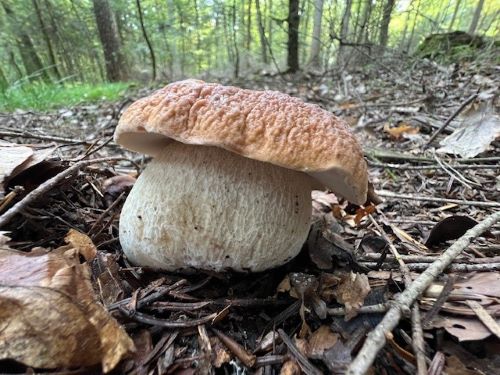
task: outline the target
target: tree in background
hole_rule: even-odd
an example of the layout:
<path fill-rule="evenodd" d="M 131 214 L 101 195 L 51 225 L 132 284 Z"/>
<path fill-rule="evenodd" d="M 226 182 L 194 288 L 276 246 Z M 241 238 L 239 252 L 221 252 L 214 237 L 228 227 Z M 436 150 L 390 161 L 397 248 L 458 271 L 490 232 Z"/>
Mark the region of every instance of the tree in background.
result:
<path fill-rule="evenodd" d="M 391 19 L 391 14 L 394 8 L 395 0 L 386 0 L 383 8 L 382 17 L 381 24 L 380 22 L 379 41 L 380 51 L 383 52 L 387 46 L 388 39 L 389 33 L 389 26 Z"/>
<path fill-rule="evenodd" d="M 124 56 L 120 49 L 120 42 L 114 17 L 109 4 L 107 0 L 93 0 L 93 6 L 95 18 L 104 54 L 107 79 L 111 82 L 115 82 L 127 79 L 127 70 Z"/>
<path fill-rule="evenodd" d="M 289 0 L 288 16 L 287 20 L 288 26 L 288 38 L 287 51 L 288 49 L 287 61 L 288 73 L 294 73 L 299 70 L 299 26 L 300 22 L 299 7 L 299 0 Z"/>
<path fill-rule="evenodd" d="M 474 15 L 472 20 L 468 31 L 470 34 L 474 34 L 476 31 L 481 13 L 484 4 L 484 0 L 478 0 L 478 2 L 475 10 Z"/>
<path fill-rule="evenodd" d="M 322 24 L 323 10 L 324 0 L 314 0 L 314 11 L 313 32 L 312 37 L 310 54 L 309 63 L 311 67 L 318 68 L 320 67 L 320 61 L 321 39 L 321 30 Z"/>

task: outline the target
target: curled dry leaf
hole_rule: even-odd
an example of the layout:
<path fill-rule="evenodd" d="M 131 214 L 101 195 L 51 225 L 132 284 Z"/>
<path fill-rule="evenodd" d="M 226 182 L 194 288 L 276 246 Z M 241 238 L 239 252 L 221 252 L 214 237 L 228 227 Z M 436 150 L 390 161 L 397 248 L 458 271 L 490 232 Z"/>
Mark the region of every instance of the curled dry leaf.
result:
<path fill-rule="evenodd" d="M 335 333 L 331 331 L 330 327 L 323 325 L 312 334 L 308 341 L 308 351 L 307 353 L 308 357 L 315 359 L 323 359 L 324 353 L 335 345 L 339 339 L 339 334 Z"/>
<path fill-rule="evenodd" d="M 4 189 L 7 181 L 24 171 L 45 160 L 54 152 L 55 147 L 46 148 L 40 148 L 38 149 L 24 145 L 20 145 L 4 141 L 0 141 L 0 198 L 5 193 Z"/>
<path fill-rule="evenodd" d="M 437 223 L 432 229 L 426 241 L 425 246 L 433 246 L 451 240 L 457 239 L 462 236 L 465 232 L 473 227 L 479 223 L 477 221 L 467 216 L 459 215 L 455 215 L 446 218 Z"/>
<path fill-rule="evenodd" d="M 385 132 L 389 134 L 392 139 L 397 140 L 401 139 L 404 135 L 408 134 L 410 135 L 417 134 L 419 133 L 419 129 L 418 127 L 414 127 L 408 124 L 404 123 L 400 123 L 398 126 L 394 127 L 390 127 L 389 124 L 385 124 L 384 129 Z"/>
<path fill-rule="evenodd" d="M 369 293 L 371 289 L 369 284 L 368 277 L 364 274 L 350 272 L 349 274 L 345 274 L 341 276 L 341 280 L 336 290 L 336 298 L 338 303 L 345 305 L 346 311 L 345 321 L 348 321 L 357 315 L 359 308 L 363 306 L 364 300 Z"/>
<path fill-rule="evenodd" d="M 79 255 L 92 257 L 92 242 L 82 234 L 72 230 L 66 239 L 69 244 L 50 252 L 38 248 L 29 253 L 20 252 L 4 247 L 0 251 L 0 359 L 13 359 L 32 367 L 49 368 L 86 366 L 101 363 L 105 373 L 111 371 L 123 357 L 134 350 L 134 344 L 122 328 L 97 301 L 90 280 L 90 272 L 87 264 L 79 264 Z"/>
<path fill-rule="evenodd" d="M 448 316 L 447 317 L 439 316 L 432 321 L 432 326 L 435 328 L 444 328 L 449 333 L 457 338 L 459 342 L 468 341 L 474 341 L 483 340 L 492 335 L 491 331 L 478 320 L 476 319 L 463 318 Z"/>

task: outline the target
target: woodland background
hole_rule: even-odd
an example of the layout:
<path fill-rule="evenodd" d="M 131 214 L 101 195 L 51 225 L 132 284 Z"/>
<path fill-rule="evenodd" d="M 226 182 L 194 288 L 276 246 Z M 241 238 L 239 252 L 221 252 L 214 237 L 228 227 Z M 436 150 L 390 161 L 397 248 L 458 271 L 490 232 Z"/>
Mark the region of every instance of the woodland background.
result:
<path fill-rule="evenodd" d="M 388 51 L 401 57 L 415 54 L 424 38 L 431 34 L 450 32 L 458 30 L 491 38 L 498 33 L 500 8 L 496 0 L 376 0 L 288 0 L 165 0 L 91 0 L 75 1 L 53 0 L 0 0 L 0 92 L 0 110 L 10 110 L 21 107 L 41 108 L 69 101 L 104 97 L 113 98 L 129 84 L 106 84 L 112 82 L 147 82 L 151 80 L 164 83 L 189 76 L 204 78 L 230 77 L 234 78 L 251 73 L 312 71 L 321 73 L 362 67 L 373 63 Z M 486 39 L 486 43 L 494 43 L 493 39 Z"/>

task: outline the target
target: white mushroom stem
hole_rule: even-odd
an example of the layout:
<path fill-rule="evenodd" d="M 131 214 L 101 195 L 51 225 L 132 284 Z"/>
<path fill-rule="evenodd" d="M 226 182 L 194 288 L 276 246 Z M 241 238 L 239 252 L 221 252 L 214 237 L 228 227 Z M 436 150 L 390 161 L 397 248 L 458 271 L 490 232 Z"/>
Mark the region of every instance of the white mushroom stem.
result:
<path fill-rule="evenodd" d="M 136 182 L 125 203 L 120 217 L 120 240 L 125 254 L 133 264 L 167 270 L 177 270 L 189 268 L 206 269 L 219 271 L 224 269 L 260 271 L 281 265 L 297 255 L 306 239 L 310 225 L 311 207 L 311 177 L 303 173 L 246 158 L 217 147 L 195 146 L 174 142 L 165 147 L 164 151 L 151 162 Z"/>

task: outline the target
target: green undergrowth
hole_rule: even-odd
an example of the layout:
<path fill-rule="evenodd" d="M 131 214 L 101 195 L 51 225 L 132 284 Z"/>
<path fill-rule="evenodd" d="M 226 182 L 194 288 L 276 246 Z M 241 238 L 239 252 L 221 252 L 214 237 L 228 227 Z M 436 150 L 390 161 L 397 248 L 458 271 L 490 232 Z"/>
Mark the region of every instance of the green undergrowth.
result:
<path fill-rule="evenodd" d="M 102 100 L 111 101 L 117 100 L 124 95 L 131 83 L 112 83 L 90 84 L 53 84 L 31 83 L 26 84 L 11 86 L 4 91 L 0 91 L 0 112 L 11 112 L 18 109 L 25 110 L 36 110 L 40 111 L 68 107 L 80 104 L 97 102 Z"/>

